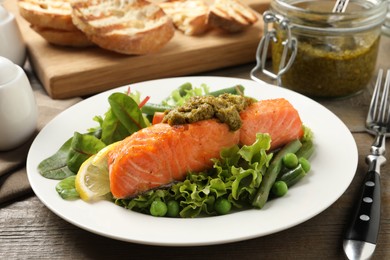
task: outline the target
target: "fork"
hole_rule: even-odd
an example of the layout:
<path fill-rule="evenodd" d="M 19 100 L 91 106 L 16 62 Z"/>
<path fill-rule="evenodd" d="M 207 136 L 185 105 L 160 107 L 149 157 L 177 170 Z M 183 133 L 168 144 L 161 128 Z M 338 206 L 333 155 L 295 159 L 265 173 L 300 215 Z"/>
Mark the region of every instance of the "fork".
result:
<path fill-rule="evenodd" d="M 368 165 L 368 170 L 362 185 L 361 196 L 354 213 L 344 238 L 343 244 L 344 252 L 349 259 L 367 259 L 371 257 L 375 250 L 380 224 L 381 195 L 380 188 L 380 167 L 386 162 L 385 153 L 385 145 L 386 137 L 390 132 L 390 123 L 389 119 L 390 113 L 390 106 L 388 105 L 390 78 L 390 71 L 388 69 L 384 85 L 382 84 L 383 70 L 379 69 L 378 75 L 370 105 L 366 121 L 366 128 L 369 133 L 375 135 L 375 139 L 370 150 L 370 154 L 365 158 Z"/>

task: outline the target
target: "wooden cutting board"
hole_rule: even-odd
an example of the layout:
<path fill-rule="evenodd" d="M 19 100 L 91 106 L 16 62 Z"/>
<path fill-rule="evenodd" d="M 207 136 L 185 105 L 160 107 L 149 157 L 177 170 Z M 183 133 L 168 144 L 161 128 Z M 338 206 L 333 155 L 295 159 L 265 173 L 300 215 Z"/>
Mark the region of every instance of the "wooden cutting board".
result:
<path fill-rule="evenodd" d="M 94 94 L 106 90 L 132 83 L 159 78 L 180 76 L 198 73 L 251 62 L 255 60 L 255 54 L 257 46 L 262 35 L 263 23 L 262 18 L 253 26 L 240 34 L 228 34 L 215 30 L 209 32 L 201 37 L 186 36 L 177 30 L 173 39 L 157 53 L 139 56 L 133 56 L 118 54 L 98 47 L 80 48 L 71 48 L 55 46 L 47 43 L 43 38 L 30 28 L 28 23 L 19 16 L 16 0 L 9 0 L 4 3 L 5 8 L 15 15 L 27 47 L 30 61 L 39 79 L 50 96 L 55 99 L 59 99 Z M 245 0 L 249 5 L 261 14 L 268 8 L 270 0 Z"/>

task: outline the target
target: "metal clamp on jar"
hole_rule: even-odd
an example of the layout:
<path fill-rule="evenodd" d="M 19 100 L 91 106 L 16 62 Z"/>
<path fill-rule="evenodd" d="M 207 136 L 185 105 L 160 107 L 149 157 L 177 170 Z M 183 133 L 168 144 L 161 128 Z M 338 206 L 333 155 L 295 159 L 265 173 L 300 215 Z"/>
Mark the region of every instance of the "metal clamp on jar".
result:
<path fill-rule="evenodd" d="M 357 93 L 365 88 L 372 78 L 375 69 L 381 32 L 381 28 L 386 16 L 386 2 L 379 0 L 350 0 L 347 8 L 344 13 L 338 13 L 332 12 L 335 0 L 326 0 L 322 1 L 314 0 L 273 0 L 269 10 L 263 14 L 264 24 L 264 34 L 258 46 L 256 55 L 257 65 L 251 72 L 252 79 L 259 80 L 258 74 L 262 74 L 276 81 L 279 86 L 285 87 L 312 97 L 328 98 L 343 97 Z M 266 69 L 266 60 L 271 47 L 272 71 Z"/>
<path fill-rule="evenodd" d="M 257 65 L 251 72 L 251 78 L 255 80 L 255 81 L 259 80 L 254 74 L 259 70 L 266 75 L 272 79 L 277 80 L 277 84 L 281 86 L 281 77 L 291 66 L 295 58 L 297 51 L 297 39 L 291 35 L 291 29 L 289 21 L 285 17 L 279 16 L 270 11 L 266 11 L 263 15 L 264 25 L 264 34 L 258 46 L 256 54 Z M 282 48 L 282 52 L 278 70 L 276 74 L 266 69 L 266 64 L 269 48 L 270 41 L 277 42 L 276 32 L 275 28 L 268 29 L 272 24 L 276 23 L 280 29 L 286 31 L 282 34 L 286 35 L 286 39 L 280 39 Z M 289 61 L 286 63 L 287 53 L 290 53 Z"/>

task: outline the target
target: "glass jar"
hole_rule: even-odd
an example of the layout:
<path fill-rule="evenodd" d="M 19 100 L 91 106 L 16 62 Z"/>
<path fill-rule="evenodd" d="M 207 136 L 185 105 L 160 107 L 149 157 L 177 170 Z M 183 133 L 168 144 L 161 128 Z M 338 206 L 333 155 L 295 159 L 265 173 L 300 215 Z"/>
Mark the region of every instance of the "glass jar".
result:
<path fill-rule="evenodd" d="M 387 7 L 387 12 L 386 19 L 382 27 L 382 32 L 388 36 L 390 36 L 390 0 L 386 0 L 388 4 Z"/>
<path fill-rule="evenodd" d="M 264 36 L 259 45 L 258 55 L 268 53 L 267 49 L 270 42 L 272 50 L 272 63 L 273 73 L 264 69 L 264 61 L 259 65 L 266 74 L 276 79 L 279 85 L 312 97 L 328 98 L 343 97 L 357 93 L 365 88 L 371 79 L 375 69 L 381 32 L 381 27 L 386 17 L 387 3 L 381 0 L 350 0 L 345 13 L 332 13 L 335 0 L 273 0 L 268 11 L 264 12 Z"/>

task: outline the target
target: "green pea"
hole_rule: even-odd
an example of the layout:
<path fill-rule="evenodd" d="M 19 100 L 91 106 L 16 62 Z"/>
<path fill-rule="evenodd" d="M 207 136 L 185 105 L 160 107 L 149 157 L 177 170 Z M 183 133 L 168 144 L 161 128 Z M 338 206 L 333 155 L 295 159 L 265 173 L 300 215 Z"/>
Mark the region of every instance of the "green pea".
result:
<path fill-rule="evenodd" d="M 173 217 L 177 217 L 179 214 L 179 202 L 178 202 L 174 200 L 171 200 L 167 202 L 167 211 L 166 216 Z"/>
<path fill-rule="evenodd" d="M 220 215 L 223 215 L 229 213 L 231 209 L 231 203 L 228 199 L 221 197 L 217 199 L 214 205 L 214 208 L 216 212 Z"/>
<path fill-rule="evenodd" d="M 283 164 L 288 168 L 292 169 L 296 167 L 297 167 L 298 163 L 299 163 L 298 158 L 294 153 L 287 153 L 283 158 Z"/>
<path fill-rule="evenodd" d="M 299 162 L 301 165 L 303 169 L 306 173 L 310 171 L 311 167 L 311 164 L 310 163 L 306 158 L 302 157 L 300 159 L 299 157 Z"/>
<path fill-rule="evenodd" d="M 167 211 L 167 206 L 165 202 L 158 200 L 154 200 L 156 201 L 153 201 L 150 207 L 150 214 L 153 216 L 162 217 L 166 215 Z"/>
<path fill-rule="evenodd" d="M 287 193 L 288 189 L 288 188 L 287 184 L 283 181 L 276 181 L 273 185 L 271 191 L 274 195 L 279 197 L 283 196 Z"/>

